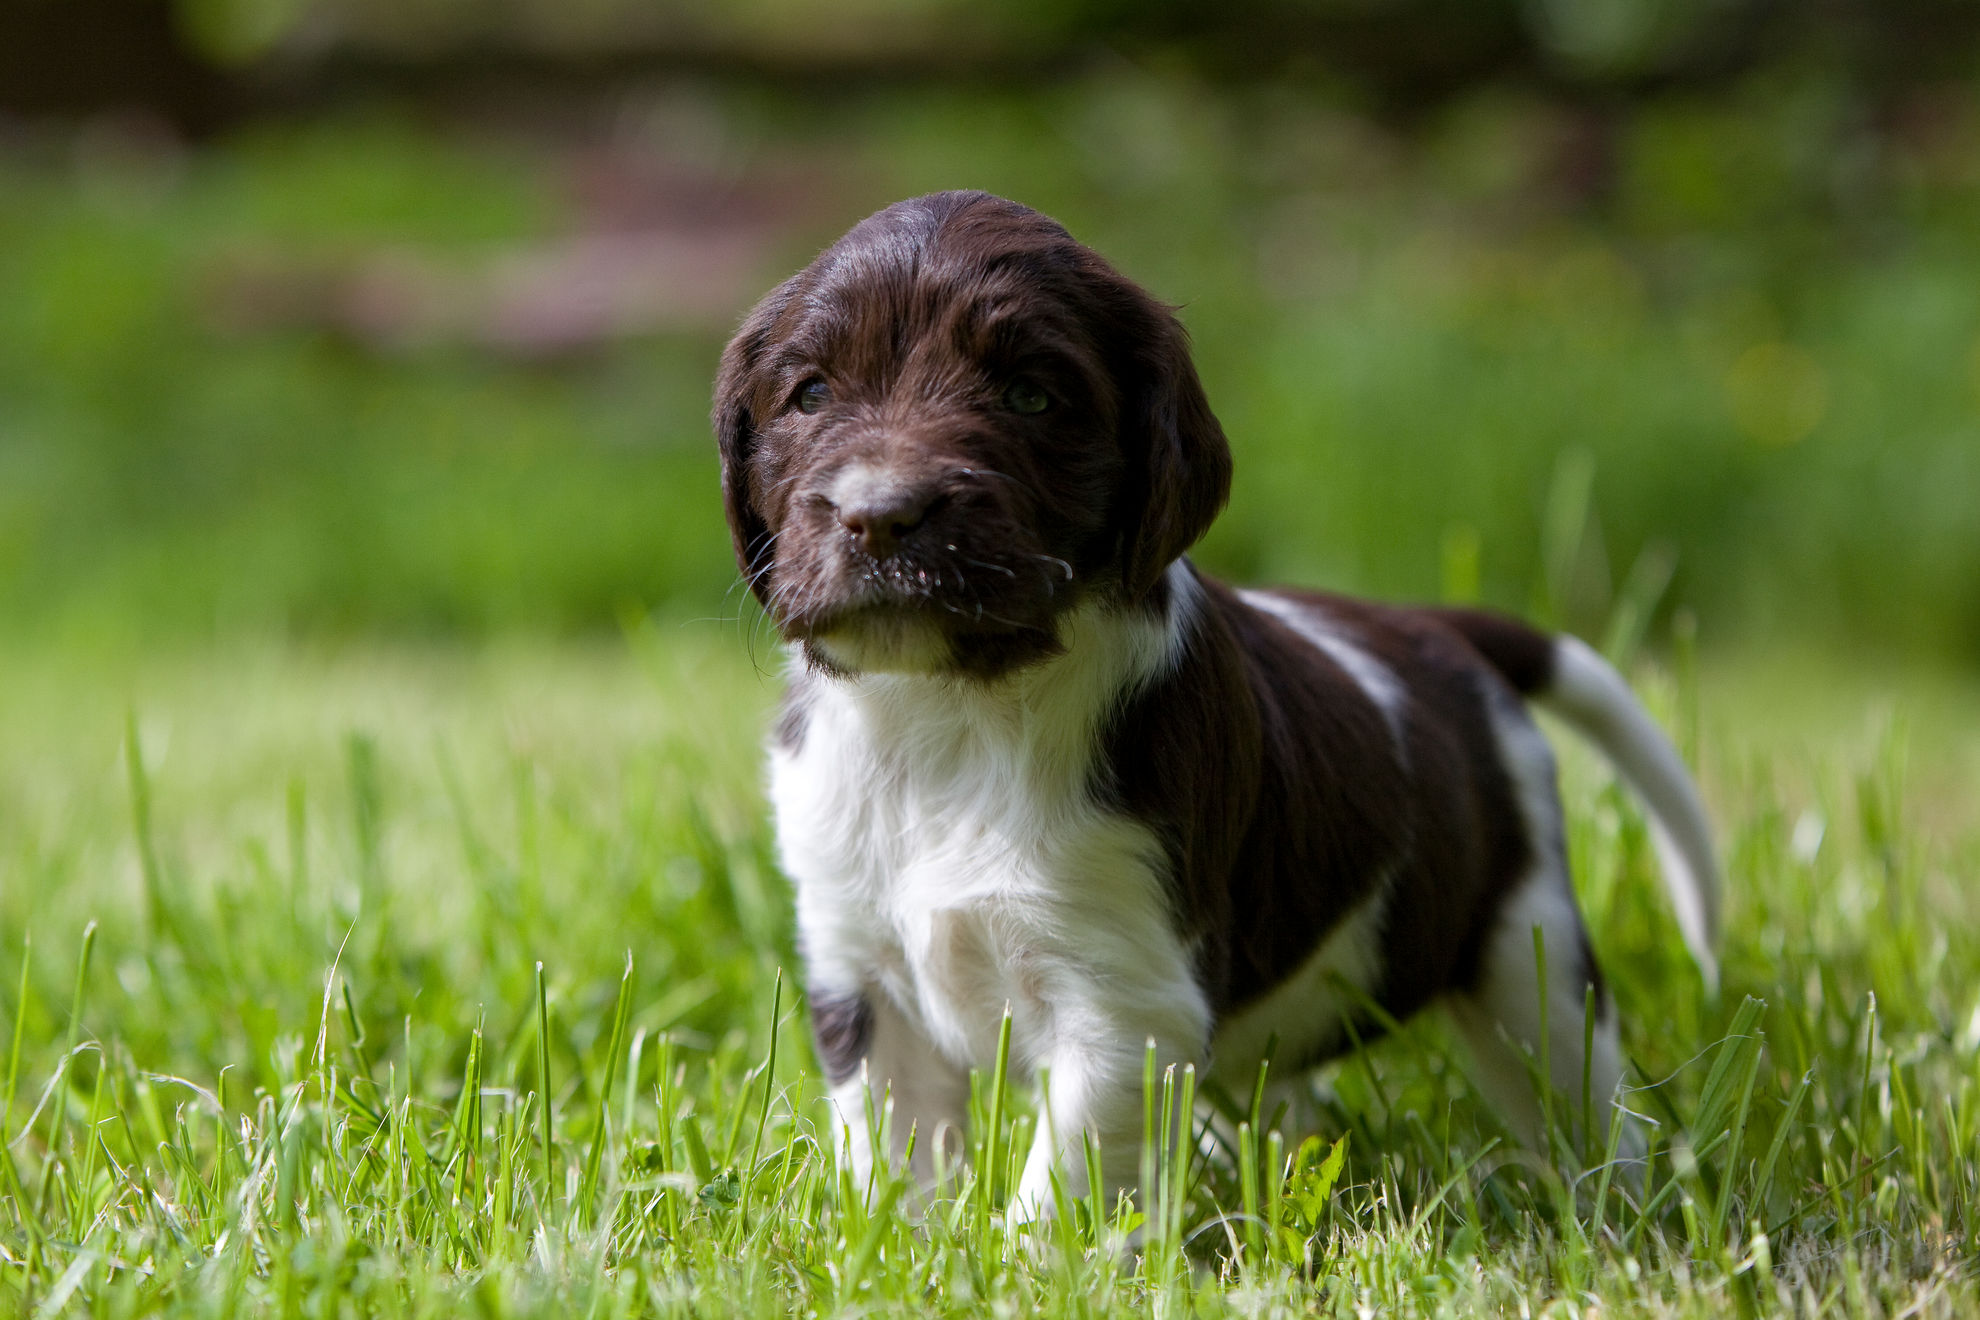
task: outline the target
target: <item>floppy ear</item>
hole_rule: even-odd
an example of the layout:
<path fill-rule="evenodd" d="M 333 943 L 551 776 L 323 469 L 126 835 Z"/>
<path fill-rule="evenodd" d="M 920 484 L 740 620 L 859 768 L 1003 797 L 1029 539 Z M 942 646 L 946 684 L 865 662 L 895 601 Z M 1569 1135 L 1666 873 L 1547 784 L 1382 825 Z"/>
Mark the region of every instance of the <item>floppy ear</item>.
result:
<path fill-rule="evenodd" d="M 723 353 L 715 385 L 712 421 L 720 453 L 722 490 L 737 563 L 753 593 L 767 605 L 767 591 L 763 580 L 771 563 L 772 539 L 766 522 L 752 500 L 749 488 L 749 470 L 756 439 L 756 425 L 749 406 L 759 364 L 773 325 L 788 302 L 788 282 L 773 291 L 754 307 Z"/>
<path fill-rule="evenodd" d="M 1121 419 L 1122 444 L 1129 465 L 1122 506 L 1121 571 L 1128 599 L 1139 599 L 1152 589 L 1167 567 L 1206 532 L 1228 498 L 1232 467 L 1228 443 L 1206 397 L 1188 350 L 1187 334 L 1171 311 L 1136 290 L 1139 314 L 1130 318 L 1129 333 L 1134 346 Z"/>

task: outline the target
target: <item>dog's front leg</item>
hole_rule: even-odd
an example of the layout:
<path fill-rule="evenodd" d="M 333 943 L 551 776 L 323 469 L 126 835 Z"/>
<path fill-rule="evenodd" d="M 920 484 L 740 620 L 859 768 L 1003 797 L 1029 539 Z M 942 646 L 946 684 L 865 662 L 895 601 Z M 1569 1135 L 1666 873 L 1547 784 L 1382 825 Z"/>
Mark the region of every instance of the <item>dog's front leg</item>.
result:
<path fill-rule="evenodd" d="M 1023 1221 L 1056 1213 L 1053 1180 L 1056 1171 L 1059 1190 L 1070 1199 L 1084 1198 L 1090 1189 L 1086 1141 L 1090 1137 L 1098 1149 L 1103 1192 L 1109 1196 L 1133 1184 L 1142 1126 L 1140 1067 L 1121 1050 L 1109 1051 L 1115 1057 L 1090 1058 L 1083 1050 L 1062 1049 L 1054 1052 L 1041 1099 L 1041 1112 L 1011 1213 Z"/>
<path fill-rule="evenodd" d="M 1061 1193 L 1072 1199 L 1084 1198 L 1091 1189 L 1090 1173 L 1099 1175 L 1104 1205 L 1110 1210 L 1119 1193 L 1136 1188 L 1144 1133 L 1144 1070 L 1149 1042 L 1154 1042 L 1158 1080 L 1164 1069 L 1191 1061 L 1199 1051 L 1184 1046 L 1172 1030 L 1149 1030 L 1150 1023 L 1119 1021 L 1113 1029 L 1059 1041 L 1045 1062 L 1048 1072 L 1037 1129 L 1020 1182 L 1013 1214 L 1025 1221 L 1055 1214 L 1054 1175 Z M 1098 1149 L 1098 1167 L 1090 1170 L 1086 1147 L 1089 1137 Z"/>
<path fill-rule="evenodd" d="M 827 1070 L 842 1149 L 849 1149 L 855 1182 L 863 1191 L 870 1187 L 878 1147 L 885 1147 L 889 1166 L 897 1170 L 904 1165 L 921 1189 L 932 1187 L 941 1168 L 954 1168 L 963 1148 L 969 1090 L 967 1072 L 941 1055 L 918 1025 L 883 993 L 870 991 L 856 995 L 814 995 L 813 1020 L 820 1058 Z M 944 1163 L 936 1162 L 939 1146 Z"/>

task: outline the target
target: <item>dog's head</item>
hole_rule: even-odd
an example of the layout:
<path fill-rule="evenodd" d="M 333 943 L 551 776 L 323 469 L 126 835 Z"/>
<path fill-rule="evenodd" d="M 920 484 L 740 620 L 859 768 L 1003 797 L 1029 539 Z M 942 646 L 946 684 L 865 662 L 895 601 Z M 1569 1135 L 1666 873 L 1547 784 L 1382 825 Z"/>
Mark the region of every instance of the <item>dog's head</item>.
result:
<path fill-rule="evenodd" d="M 986 193 L 946 192 L 895 204 L 862 222 L 753 309 L 722 358 L 714 408 L 728 516 L 742 573 L 778 628 L 828 670 L 997 675 L 1057 652 L 1059 616 L 1090 596 L 1138 603 L 1156 588 L 1165 567 L 1205 532 L 1229 492 L 1230 457 L 1173 314 L 1045 216 Z"/>

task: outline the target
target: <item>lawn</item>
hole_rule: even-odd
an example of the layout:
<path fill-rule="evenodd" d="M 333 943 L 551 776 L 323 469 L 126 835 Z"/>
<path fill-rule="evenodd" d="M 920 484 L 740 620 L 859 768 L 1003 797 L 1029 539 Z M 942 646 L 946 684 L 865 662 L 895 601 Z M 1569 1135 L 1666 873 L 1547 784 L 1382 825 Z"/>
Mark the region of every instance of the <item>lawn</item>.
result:
<path fill-rule="evenodd" d="M 0 1289 L 20 1313 L 388 1315 L 1371 1313 L 1972 1314 L 1980 1201 L 1980 903 L 1967 882 L 1980 858 L 1972 693 L 1955 686 L 1891 697 L 1846 672 L 1710 665 L 1697 683 L 1645 668 L 1641 685 L 1701 761 L 1729 863 L 1725 989 L 1707 997 L 1665 916 L 1642 826 L 1591 758 L 1566 760 L 1573 852 L 1598 948 L 1622 1005 L 1635 1108 L 1655 1122 L 1647 1175 L 1562 1177 L 1511 1153 L 1434 1018 L 1322 1075 L 1324 1132 L 1265 1133 L 1239 1150 L 1168 1137 L 1150 1205 L 1080 1207 L 1040 1235 L 1006 1226 L 998 1210 L 1029 1120 L 1028 1096 L 982 1087 L 973 1168 L 911 1220 L 895 1187 L 851 1188 L 834 1161 L 757 776 L 756 737 L 778 682 L 751 662 L 743 625 L 668 618 L 592 643 L 192 647 L 123 663 L 13 652 L 0 685 L 0 998 L 7 1044 Z M 1119 1247 L 1142 1214 L 1142 1251 Z"/>

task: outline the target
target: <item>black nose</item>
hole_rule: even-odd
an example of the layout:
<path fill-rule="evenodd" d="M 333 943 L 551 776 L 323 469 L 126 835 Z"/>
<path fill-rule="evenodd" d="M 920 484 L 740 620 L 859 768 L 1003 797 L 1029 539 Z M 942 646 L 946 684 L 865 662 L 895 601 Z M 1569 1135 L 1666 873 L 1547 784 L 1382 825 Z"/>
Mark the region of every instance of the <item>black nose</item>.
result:
<path fill-rule="evenodd" d="M 935 496 L 932 491 L 894 486 L 887 489 L 862 491 L 850 496 L 836 506 L 836 518 L 867 554 L 876 559 L 887 558 L 898 549 L 903 538 L 923 521 Z"/>

